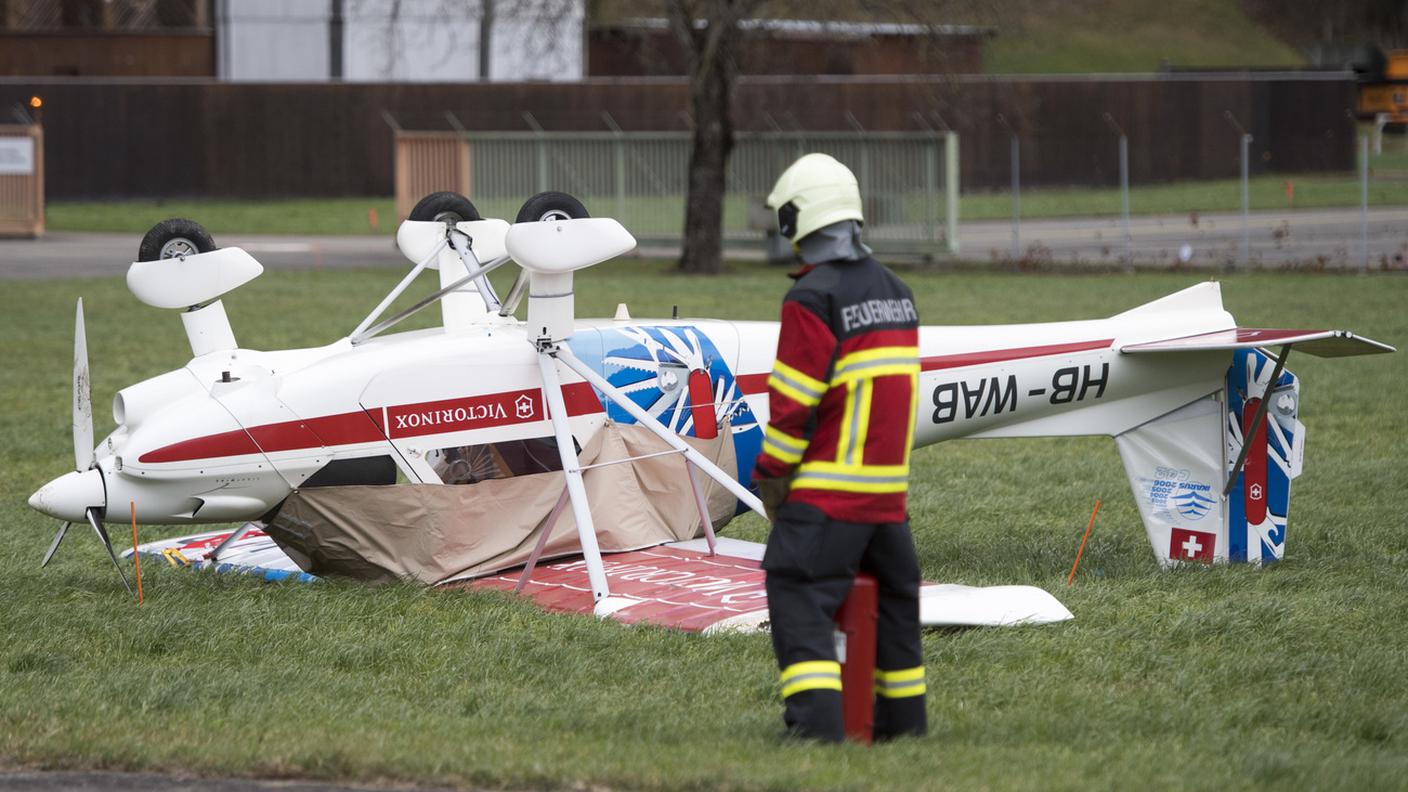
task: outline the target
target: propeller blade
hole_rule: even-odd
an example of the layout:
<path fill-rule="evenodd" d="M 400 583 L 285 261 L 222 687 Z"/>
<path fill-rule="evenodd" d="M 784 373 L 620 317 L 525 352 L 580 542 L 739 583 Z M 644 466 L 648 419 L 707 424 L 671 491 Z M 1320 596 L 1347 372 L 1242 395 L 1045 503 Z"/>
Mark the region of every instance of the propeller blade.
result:
<path fill-rule="evenodd" d="M 78 298 L 75 328 L 73 393 L 73 438 L 76 470 L 80 472 L 91 469 L 94 462 L 94 435 L 86 335 L 82 299 Z"/>
<path fill-rule="evenodd" d="M 88 521 L 103 543 L 129 594 L 133 593 L 132 589 L 126 578 L 125 573 L 115 553 L 110 539 L 96 508 L 88 508 L 86 514 Z"/>
<path fill-rule="evenodd" d="M 56 552 L 68 529 L 73 524 L 69 522 L 64 522 L 59 529 L 45 555 L 41 564 L 41 568 L 46 567 Z"/>

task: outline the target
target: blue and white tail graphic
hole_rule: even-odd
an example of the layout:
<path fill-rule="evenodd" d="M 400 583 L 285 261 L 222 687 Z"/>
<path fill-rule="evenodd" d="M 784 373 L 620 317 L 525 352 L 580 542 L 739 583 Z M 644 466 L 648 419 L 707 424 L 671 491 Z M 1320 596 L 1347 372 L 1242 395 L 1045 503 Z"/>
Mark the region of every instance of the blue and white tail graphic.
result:
<path fill-rule="evenodd" d="M 1115 438 L 1155 554 L 1163 563 L 1268 562 L 1280 559 L 1284 554 L 1290 483 L 1301 471 L 1306 428 L 1298 422 L 1299 379 L 1284 369 L 1274 386 L 1269 382 L 1276 361 L 1257 349 L 1234 350 L 1223 391 L 1203 398 Z M 1244 463 L 1226 497 L 1221 493 L 1238 459 L 1261 402 L 1269 397 L 1271 404 L 1251 439 Z"/>
<path fill-rule="evenodd" d="M 1222 389 L 1115 436 L 1153 550 L 1162 563 L 1268 563 L 1284 557 L 1291 481 L 1302 473 L 1306 429 L 1297 419 L 1300 396 L 1300 379 L 1283 367 L 1277 375 L 1276 360 L 1263 349 L 1292 347 L 1313 355 L 1333 357 L 1393 351 L 1392 347 L 1342 331 L 1234 328 L 1195 336 L 1123 346 L 1122 352 L 1231 353 Z"/>
<path fill-rule="evenodd" d="M 1302 471 L 1305 428 L 1297 419 L 1300 382 L 1293 373 L 1283 370 L 1275 383 L 1270 381 L 1276 362 L 1260 350 L 1238 350 L 1227 375 L 1225 432 L 1227 475 L 1234 473 L 1233 466 L 1246 445 L 1245 461 L 1227 497 L 1226 534 L 1227 560 L 1233 562 L 1269 562 L 1281 559 L 1284 553 L 1291 481 Z M 1252 430 L 1254 418 L 1263 401 L 1270 401 L 1263 420 Z"/>

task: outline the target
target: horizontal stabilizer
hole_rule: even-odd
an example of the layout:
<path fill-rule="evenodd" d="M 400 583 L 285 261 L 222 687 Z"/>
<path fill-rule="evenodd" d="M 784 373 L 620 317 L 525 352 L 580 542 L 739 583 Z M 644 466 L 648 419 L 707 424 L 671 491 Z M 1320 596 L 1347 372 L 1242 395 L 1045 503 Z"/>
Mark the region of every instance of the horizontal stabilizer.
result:
<path fill-rule="evenodd" d="M 953 584 L 924 584 L 920 592 L 920 622 L 926 626 L 1008 626 L 1046 624 L 1072 619 L 1074 615 L 1050 593 L 1037 587 L 1013 585 L 1003 586 L 973 587 Z"/>
<path fill-rule="evenodd" d="M 1294 345 L 1298 351 L 1322 357 L 1339 357 L 1394 352 L 1395 347 L 1356 335 L 1348 330 L 1311 330 L 1256 328 L 1233 328 L 1182 337 L 1123 345 L 1118 348 L 1123 353 L 1192 352 L 1243 349 Z"/>
<path fill-rule="evenodd" d="M 522 594 L 548 611 L 600 615 L 628 624 L 649 623 L 692 632 L 712 633 L 763 630 L 769 622 L 760 544 L 720 536 L 713 556 L 703 538 L 606 555 L 607 574 L 612 578 L 612 607 L 604 612 L 595 606 L 581 557 L 559 558 L 537 567 Z M 1009 626 L 1044 624 L 1073 618 L 1070 612 L 1048 592 L 1032 586 L 971 587 L 947 584 L 924 584 L 920 592 L 921 623 L 927 626 Z M 231 535 L 230 529 L 162 540 L 138 546 L 137 553 L 175 565 L 256 574 L 270 580 L 312 581 L 319 579 L 299 568 L 265 532 L 256 526 L 222 550 L 218 563 L 207 556 Z M 520 569 L 457 583 L 470 588 L 512 591 L 517 587 Z"/>

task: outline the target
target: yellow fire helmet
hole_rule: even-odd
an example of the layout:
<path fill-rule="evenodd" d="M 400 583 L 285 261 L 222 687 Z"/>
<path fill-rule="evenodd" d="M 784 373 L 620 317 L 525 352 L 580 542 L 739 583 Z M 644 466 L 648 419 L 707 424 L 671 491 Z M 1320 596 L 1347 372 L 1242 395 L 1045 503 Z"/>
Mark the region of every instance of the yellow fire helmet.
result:
<path fill-rule="evenodd" d="M 781 174 L 766 202 L 768 207 L 776 211 L 781 234 L 794 244 L 816 230 L 840 221 L 852 219 L 863 223 L 862 204 L 856 177 L 849 168 L 829 155 L 811 152 L 799 158 Z"/>

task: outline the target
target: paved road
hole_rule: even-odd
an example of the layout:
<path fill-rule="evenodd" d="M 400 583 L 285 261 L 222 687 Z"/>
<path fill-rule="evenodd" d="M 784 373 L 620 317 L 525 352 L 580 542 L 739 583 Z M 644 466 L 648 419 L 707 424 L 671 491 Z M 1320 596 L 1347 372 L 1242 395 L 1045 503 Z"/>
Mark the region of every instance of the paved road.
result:
<path fill-rule="evenodd" d="M 1333 268 L 1355 268 L 1361 264 L 1360 215 L 1357 209 L 1254 212 L 1249 223 L 1250 252 L 1253 265 L 1280 266 L 1292 263 Z M 0 240 L 0 278 L 42 278 L 123 275 L 140 241 L 140 234 L 53 232 L 38 240 Z M 1220 267 L 1239 258 L 1242 219 L 1235 214 L 1219 214 L 1135 217 L 1130 224 L 1134 260 L 1138 266 L 1169 266 L 1178 261 L 1181 246 L 1189 245 L 1191 266 Z M 408 266 L 389 236 L 327 236 L 319 237 L 216 235 L 220 245 L 243 247 L 270 269 L 300 269 Z M 1123 234 L 1118 217 L 1031 220 L 1020 225 L 1021 256 L 1041 264 L 1120 263 L 1124 252 Z M 1371 268 L 1408 269 L 1408 208 L 1374 209 L 1369 214 L 1368 236 Z M 963 258 L 1006 261 L 1010 256 L 1012 229 L 1010 221 L 972 221 L 960 225 Z M 639 255 L 667 258 L 677 255 L 677 247 L 646 246 L 638 251 Z M 756 259 L 762 256 L 762 242 L 729 253 L 734 257 Z"/>
<path fill-rule="evenodd" d="M 142 235 L 117 233 L 50 232 L 40 239 L 0 239 L 0 279 L 36 279 L 124 275 L 135 256 Z M 218 245 L 242 247 L 270 270 L 359 268 L 389 266 L 409 268 L 410 263 L 395 247 L 391 236 L 291 236 L 237 235 L 216 235 Z M 678 255 L 678 247 L 645 246 L 635 251 L 639 256 L 666 258 Z M 733 257 L 758 260 L 762 258 L 761 243 L 755 249 L 741 250 Z"/>
<path fill-rule="evenodd" d="M 1298 264 L 1336 268 L 1358 268 L 1363 258 L 1361 243 L 1361 217 L 1358 209 L 1252 212 L 1247 227 L 1252 265 L 1275 266 Z M 1137 264 L 1170 266 L 1179 260 L 1181 246 L 1188 245 L 1192 266 L 1221 266 L 1239 260 L 1243 226 L 1239 213 L 1131 217 L 1130 232 L 1134 260 Z M 1124 234 L 1119 217 L 1030 220 L 1020 224 L 1020 255 L 1044 263 L 1120 263 L 1124 254 Z M 1368 243 L 1371 268 L 1408 268 L 1408 208 L 1372 209 L 1368 215 Z M 962 223 L 959 233 L 964 259 L 1011 258 L 1012 224 L 1009 220 Z"/>
<path fill-rule="evenodd" d="M 0 240 L 0 277 L 17 279 L 123 275 L 135 257 L 142 234 L 52 232 L 37 240 Z M 327 236 L 317 237 L 217 235 L 217 244 L 243 247 L 269 269 L 344 268 L 410 264 L 395 248 L 390 236 Z"/>

